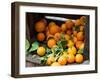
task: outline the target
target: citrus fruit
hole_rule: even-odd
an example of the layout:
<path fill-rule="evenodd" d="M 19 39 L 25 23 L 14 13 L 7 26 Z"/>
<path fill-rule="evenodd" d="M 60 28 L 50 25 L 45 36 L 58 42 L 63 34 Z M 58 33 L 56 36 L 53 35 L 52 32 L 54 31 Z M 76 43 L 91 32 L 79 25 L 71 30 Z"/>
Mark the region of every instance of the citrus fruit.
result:
<path fill-rule="evenodd" d="M 67 20 L 65 23 L 67 28 L 70 29 L 74 26 L 74 22 L 71 20 Z"/>
<path fill-rule="evenodd" d="M 79 20 L 78 18 L 75 22 L 75 26 L 80 26 L 81 24 L 80 18 Z"/>
<path fill-rule="evenodd" d="M 48 57 L 47 61 L 47 65 L 51 65 L 55 60 L 56 59 L 52 56 Z"/>
<path fill-rule="evenodd" d="M 66 57 L 67 57 L 67 54 L 69 54 L 65 51 L 63 51 L 63 56 Z"/>
<path fill-rule="evenodd" d="M 72 47 L 74 44 L 72 40 L 69 40 L 67 45 L 68 47 Z"/>
<path fill-rule="evenodd" d="M 55 45 L 56 45 L 56 43 L 55 39 L 51 38 L 53 39 L 49 39 L 47 43 L 48 47 L 51 48 Z"/>
<path fill-rule="evenodd" d="M 74 63 L 75 60 L 75 56 L 73 54 L 69 54 L 68 53 L 67 58 L 68 63 Z"/>
<path fill-rule="evenodd" d="M 78 50 L 83 43 L 83 41 L 77 41 L 75 45 Z"/>
<path fill-rule="evenodd" d="M 46 52 L 44 47 L 40 47 L 37 49 L 37 53 L 40 57 L 41 56 L 45 55 L 45 51 Z"/>
<path fill-rule="evenodd" d="M 84 47 L 84 43 L 82 43 L 79 48 L 79 49 L 83 49 Z"/>
<path fill-rule="evenodd" d="M 65 65 L 67 62 L 67 58 L 65 56 L 61 56 L 58 60 L 58 63 L 62 65 Z"/>
<path fill-rule="evenodd" d="M 86 18 L 87 17 L 84 16 L 80 17 L 80 19 L 81 25 L 85 25 Z"/>
<path fill-rule="evenodd" d="M 71 37 L 67 34 L 64 35 L 66 41 L 67 39 L 67 42 L 70 38 Z"/>
<path fill-rule="evenodd" d="M 64 33 L 65 32 L 67 28 L 66 25 L 67 24 L 63 24 L 61 25 L 61 29 Z"/>
<path fill-rule="evenodd" d="M 74 30 L 73 33 L 74 36 L 77 36 L 77 31 Z"/>
<path fill-rule="evenodd" d="M 75 59 L 76 63 L 82 63 L 83 61 L 83 55 L 81 54 L 76 54 Z"/>
<path fill-rule="evenodd" d="M 52 66 L 62 66 L 57 62 L 55 62 L 50 65 Z"/>
<path fill-rule="evenodd" d="M 37 40 L 40 41 L 44 41 L 45 37 L 44 33 L 38 33 L 37 36 Z"/>
<path fill-rule="evenodd" d="M 43 21 L 39 21 L 35 24 L 35 28 L 36 32 L 43 32 L 45 29 L 45 23 Z"/>
<path fill-rule="evenodd" d="M 68 53 L 70 54 L 74 54 L 75 55 L 77 51 L 77 49 L 73 46 L 68 48 Z"/>
<path fill-rule="evenodd" d="M 67 29 L 66 34 L 71 35 L 72 34 L 72 30 L 68 30 Z"/>
<path fill-rule="evenodd" d="M 77 38 L 75 37 L 73 37 L 73 39 L 74 45 L 77 41 Z"/>
<path fill-rule="evenodd" d="M 50 22 L 49 25 L 49 27 L 56 25 L 55 22 Z"/>
<path fill-rule="evenodd" d="M 53 25 L 49 27 L 50 34 L 54 35 L 55 33 L 59 32 L 59 28 L 60 29 L 58 25 Z"/>
<path fill-rule="evenodd" d="M 77 35 L 77 40 L 81 41 L 84 40 L 84 36 L 83 32 L 78 32 Z"/>
<path fill-rule="evenodd" d="M 80 31 L 84 31 L 84 26 L 80 26 Z"/>
<path fill-rule="evenodd" d="M 61 38 L 61 34 L 59 33 L 55 33 L 54 37 L 56 41 L 59 41 Z"/>

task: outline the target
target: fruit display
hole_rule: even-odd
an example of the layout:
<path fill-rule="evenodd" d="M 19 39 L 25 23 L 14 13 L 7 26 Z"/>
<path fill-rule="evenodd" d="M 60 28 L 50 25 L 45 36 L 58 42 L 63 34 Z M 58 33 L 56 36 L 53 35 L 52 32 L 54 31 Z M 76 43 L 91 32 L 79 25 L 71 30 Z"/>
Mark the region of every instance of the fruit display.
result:
<path fill-rule="evenodd" d="M 62 66 L 66 65 L 66 66 L 70 64 L 80 64 L 84 62 L 85 61 L 85 57 L 87 56 L 84 55 L 85 35 L 85 16 L 81 16 L 81 17 L 75 20 L 70 19 L 66 19 L 66 21 L 62 22 L 61 25 L 59 25 L 55 22 L 57 21 L 52 21 L 52 20 L 48 22 L 45 18 L 39 19 L 41 20 L 36 21 L 35 26 L 33 26 L 34 28 L 34 30 L 36 34 L 34 34 L 34 38 L 32 43 L 30 43 L 27 39 L 26 41 L 26 45 L 27 49 L 25 50 L 29 53 L 27 54 L 33 53 L 35 53 L 31 55 L 35 55 L 34 54 L 39 56 L 39 59 L 42 65 L 43 64 L 45 66 Z M 30 44 L 31 46 L 28 45 Z"/>

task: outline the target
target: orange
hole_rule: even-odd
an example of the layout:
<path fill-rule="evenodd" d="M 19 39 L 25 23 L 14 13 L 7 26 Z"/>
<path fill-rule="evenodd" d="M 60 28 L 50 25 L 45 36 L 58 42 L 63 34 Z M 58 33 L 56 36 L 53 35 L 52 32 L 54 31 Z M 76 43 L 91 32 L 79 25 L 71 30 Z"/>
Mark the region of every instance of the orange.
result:
<path fill-rule="evenodd" d="M 75 22 L 75 26 L 80 26 L 81 24 L 80 18 L 79 20 L 78 18 Z"/>
<path fill-rule="evenodd" d="M 57 62 L 55 62 L 50 65 L 52 66 L 62 66 Z"/>
<path fill-rule="evenodd" d="M 80 31 L 84 31 L 84 26 L 80 26 Z"/>
<path fill-rule="evenodd" d="M 74 54 L 69 54 L 68 53 L 67 58 L 68 63 L 74 63 L 75 59 L 75 58 Z"/>
<path fill-rule="evenodd" d="M 39 47 L 37 50 L 37 54 L 40 56 L 46 55 L 45 54 L 46 51 L 44 47 Z"/>
<path fill-rule="evenodd" d="M 44 41 L 45 37 L 44 33 L 38 33 L 37 36 L 37 40 L 40 41 Z"/>
<path fill-rule="evenodd" d="M 77 36 L 77 31 L 74 30 L 73 33 L 74 36 Z"/>
<path fill-rule="evenodd" d="M 39 20 L 42 21 L 46 26 L 47 22 L 45 19 L 44 19 Z"/>
<path fill-rule="evenodd" d="M 70 54 L 74 54 L 75 55 L 77 51 L 77 49 L 73 46 L 69 48 L 68 49 L 68 53 Z"/>
<path fill-rule="evenodd" d="M 61 29 L 64 33 L 65 32 L 67 28 L 66 25 L 67 24 L 63 24 L 61 25 Z"/>
<path fill-rule="evenodd" d="M 55 22 L 50 22 L 49 25 L 49 27 L 52 26 L 56 25 Z"/>
<path fill-rule="evenodd" d="M 64 51 L 62 56 L 66 57 L 67 59 L 67 54 L 69 54 L 65 51 Z"/>
<path fill-rule="evenodd" d="M 69 35 L 73 34 L 72 33 L 72 30 L 68 30 L 65 32 Z"/>
<path fill-rule="evenodd" d="M 67 20 L 65 23 L 67 28 L 70 29 L 74 26 L 74 22 L 71 20 Z"/>
<path fill-rule="evenodd" d="M 61 38 L 61 34 L 59 33 L 55 33 L 54 37 L 56 41 L 59 41 Z"/>
<path fill-rule="evenodd" d="M 67 34 L 64 35 L 66 41 L 67 39 L 67 42 L 70 38 L 71 37 Z"/>
<path fill-rule="evenodd" d="M 68 47 L 72 47 L 74 44 L 72 40 L 69 40 L 67 45 Z"/>
<path fill-rule="evenodd" d="M 47 65 L 51 65 L 55 60 L 56 59 L 52 56 L 50 56 L 47 60 Z"/>
<path fill-rule="evenodd" d="M 84 43 L 82 43 L 79 48 L 82 49 L 84 48 Z"/>
<path fill-rule="evenodd" d="M 84 36 L 83 32 L 78 32 L 77 35 L 77 40 L 81 41 L 84 40 Z"/>
<path fill-rule="evenodd" d="M 77 41 L 75 45 L 78 50 L 83 43 L 83 41 Z"/>
<path fill-rule="evenodd" d="M 51 38 L 53 39 L 49 39 L 47 43 L 48 47 L 51 48 L 55 45 L 56 45 L 56 43 L 55 39 Z"/>
<path fill-rule="evenodd" d="M 76 63 L 82 63 L 83 61 L 83 55 L 81 54 L 76 54 L 75 59 Z"/>
<path fill-rule="evenodd" d="M 53 22 L 52 22 L 50 23 L 49 24 L 49 28 L 50 34 L 54 35 L 56 33 L 60 31 L 60 27 Z"/>
<path fill-rule="evenodd" d="M 67 58 L 65 56 L 61 56 L 58 60 L 58 63 L 62 65 L 68 64 L 67 63 Z"/>
<path fill-rule="evenodd" d="M 73 37 L 73 39 L 74 45 L 77 41 L 77 38 L 75 37 Z"/>
<path fill-rule="evenodd" d="M 36 32 L 43 32 L 45 30 L 45 26 L 46 26 L 44 22 L 43 21 L 39 21 L 35 24 L 35 28 Z"/>
<path fill-rule="evenodd" d="M 83 16 L 80 18 L 81 24 L 81 25 L 85 25 L 86 18 L 87 17 Z"/>

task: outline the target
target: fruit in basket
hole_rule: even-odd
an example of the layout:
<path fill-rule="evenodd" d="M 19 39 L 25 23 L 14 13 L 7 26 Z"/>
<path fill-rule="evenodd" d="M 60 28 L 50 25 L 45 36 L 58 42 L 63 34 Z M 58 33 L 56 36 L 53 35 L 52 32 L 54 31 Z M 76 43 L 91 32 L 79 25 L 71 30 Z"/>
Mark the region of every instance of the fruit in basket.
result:
<path fill-rule="evenodd" d="M 74 36 L 77 36 L 77 31 L 74 30 L 73 33 Z"/>
<path fill-rule="evenodd" d="M 46 52 L 45 48 L 43 47 L 39 47 L 37 50 L 37 54 L 40 56 L 44 56 Z"/>
<path fill-rule="evenodd" d="M 81 24 L 80 18 L 79 20 L 78 18 L 75 22 L 75 26 L 80 26 Z"/>
<path fill-rule="evenodd" d="M 67 53 L 68 55 L 67 51 L 63 51 L 63 56 L 67 58 Z"/>
<path fill-rule="evenodd" d="M 49 65 L 51 65 L 55 60 L 54 56 L 49 56 L 51 57 L 48 57 L 46 64 Z"/>
<path fill-rule="evenodd" d="M 57 62 L 55 62 L 50 65 L 52 66 L 62 66 Z"/>
<path fill-rule="evenodd" d="M 53 26 L 57 24 L 54 22 L 50 22 L 49 25 L 49 29 L 52 25 Z"/>
<path fill-rule="evenodd" d="M 77 49 L 73 46 L 68 48 L 68 53 L 71 54 L 75 55 L 77 51 Z"/>
<path fill-rule="evenodd" d="M 77 38 L 75 37 L 73 37 L 73 39 L 74 45 L 77 41 Z"/>
<path fill-rule="evenodd" d="M 70 36 L 67 34 L 64 35 L 66 41 L 70 40 Z"/>
<path fill-rule="evenodd" d="M 83 55 L 81 54 L 76 54 L 75 59 L 76 63 L 82 63 L 83 61 Z"/>
<path fill-rule="evenodd" d="M 72 34 L 72 30 L 68 30 L 67 29 L 66 34 L 71 35 Z"/>
<path fill-rule="evenodd" d="M 80 26 L 80 31 L 84 31 L 84 26 Z"/>
<path fill-rule="evenodd" d="M 77 40 L 81 41 L 84 40 L 84 36 L 83 32 L 78 32 L 77 35 Z"/>
<path fill-rule="evenodd" d="M 77 41 L 75 45 L 78 50 L 83 43 L 83 41 Z"/>
<path fill-rule="evenodd" d="M 47 21 L 44 19 L 39 20 L 44 23 L 46 25 L 47 25 Z"/>
<path fill-rule="evenodd" d="M 67 20 L 65 23 L 67 28 L 70 29 L 74 26 L 74 22 L 71 20 Z"/>
<path fill-rule="evenodd" d="M 52 38 L 47 41 L 47 45 L 50 49 L 51 48 L 55 45 L 56 45 L 56 40 Z"/>
<path fill-rule="evenodd" d="M 80 16 L 81 25 L 85 25 L 86 19 L 85 15 L 84 17 L 83 15 L 81 18 Z"/>
<path fill-rule="evenodd" d="M 38 33 L 37 36 L 37 40 L 40 41 L 44 41 L 45 37 L 44 33 Z"/>
<path fill-rule="evenodd" d="M 74 46 L 74 42 L 71 40 L 69 40 L 67 44 L 68 47 L 70 47 Z"/>
<path fill-rule="evenodd" d="M 56 33 L 60 31 L 60 27 L 58 25 L 54 24 L 53 23 L 50 27 L 49 25 L 49 30 L 50 34 L 54 35 Z"/>
<path fill-rule="evenodd" d="M 58 63 L 62 65 L 68 64 L 67 63 L 67 58 L 64 56 L 60 56 L 59 60 L 58 58 Z"/>
<path fill-rule="evenodd" d="M 67 58 L 68 63 L 74 63 L 75 59 L 75 58 L 74 54 L 69 54 L 68 53 Z"/>
<path fill-rule="evenodd" d="M 62 24 L 61 27 L 61 29 L 64 33 L 67 29 L 66 24 Z"/>
<path fill-rule="evenodd" d="M 42 21 L 38 21 L 37 23 L 36 21 L 35 28 L 36 32 L 43 32 L 45 29 L 46 24 Z"/>
<path fill-rule="evenodd" d="M 54 36 L 55 40 L 58 41 L 61 39 L 61 33 L 56 33 Z"/>
<path fill-rule="evenodd" d="M 82 43 L 79 48 L 79 49 L 83 49 L 84 47 L 84 43 Z"/>

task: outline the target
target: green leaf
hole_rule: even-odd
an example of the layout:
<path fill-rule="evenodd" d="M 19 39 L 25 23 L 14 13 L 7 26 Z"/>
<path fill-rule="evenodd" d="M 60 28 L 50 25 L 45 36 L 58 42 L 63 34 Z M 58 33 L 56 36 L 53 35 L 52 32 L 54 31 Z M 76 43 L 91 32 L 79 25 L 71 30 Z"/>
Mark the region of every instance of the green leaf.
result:
<path fill-rule="evenodd" d="M 65 40 L 60 40 L 62 41 L 58 41 L 57 44 L 59 47 L 66 48 L 67 41 Z"/>
<path fill-rule="evenodd" d="M 61 39 L 65 39 L 64 34 L 61 34 Z"/>
<path fill-rule="evenodd" d="M 80 49 L 79 48 L 78 53 L 83 53 L 84 49 L 82 49 L 84 48 Z"/>
<path fill-rule="evenodd" d="M 80 27 L 78 26 L 74 26 L 73 29 L 74 31 L 78 31 L 79 32 L 80 31 Z"/>
<path fill-rule="evenodd" d="M 25 50 L 27 51 L 29 49 L 30 45 L 29 41 L 26 39 L 25 42 Z"/>
<path fill-rule="evenodd" d="M 51 54 L 52 53 L 51 49 L 47 48 L 46 51 L 47 55 Z"/>
<path fill-rule="evenodd" d="M 36 41 L 32 43 L 32 46 L 30 50 L 28 51 L 31 52 L 37 50 L 38 46 L 39 48 L 39 43 Z"/>

